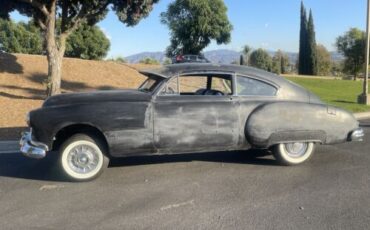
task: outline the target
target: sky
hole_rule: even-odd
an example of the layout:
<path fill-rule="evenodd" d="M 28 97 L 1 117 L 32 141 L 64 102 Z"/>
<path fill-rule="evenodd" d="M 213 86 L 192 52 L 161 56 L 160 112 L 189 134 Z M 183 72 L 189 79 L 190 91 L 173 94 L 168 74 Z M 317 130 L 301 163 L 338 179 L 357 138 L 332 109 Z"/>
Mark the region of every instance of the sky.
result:
<path fill-rule="evenodd" d="M 300 9 L 301 0 L 225 0 L 225 3 L 228 8 L 228 16 L 230 21 L 233 26 L 232 36 L 232 40 L 229 44 L 223 45 L 218 45 L 214 42 L 207 47 L 204 51 L 219 49 L 228 49 L 236 51 L 241 51 L 242 47 L 247 44 L 255 49 L 260 48 L 274 51 L 280 49 L 289 52 L 298 52 L 299 43 Z M 169 44 L 170 37 L 168 27 L 160 23 L 160 13 L 166 11 L 168 4 L 174 0 L 160 0 L 158 4 L 154 5 L 154 9 L 149 16 L 141 21 L 140 24 L 134 27 L 127 27 L 119 21 L 114 13 L 110 12 L 106 18 L 98 24 L 103 31 L 111 41 L 111 46 L 108 57 L 127 56 L 142 52 L 151 52 L 164 51 Z M 365 30 L 366 26 L 366 0 L 303 0 L 307 10 L 312 9 L 315 23 L 317 43 L 323 44 L 329 51 L 334 51 L 336 37 L 343 34 L 352 27 L 356 27 Z M 17 21 L 27 19 L 14 12 L 11 17 Z"/>

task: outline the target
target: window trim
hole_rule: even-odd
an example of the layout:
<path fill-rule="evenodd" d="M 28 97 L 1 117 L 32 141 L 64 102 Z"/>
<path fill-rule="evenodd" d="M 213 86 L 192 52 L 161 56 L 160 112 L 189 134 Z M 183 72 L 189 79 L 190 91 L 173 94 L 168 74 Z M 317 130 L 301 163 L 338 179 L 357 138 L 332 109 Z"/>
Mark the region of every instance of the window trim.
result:
<path fill-rule="evenodd" d="M 271 98 L 275 98 L 278 96 L 281 87 L 275 83 L 274 82 L 259 78 L 259 77 L 251 75 L 248 75 L 236 73 L 235 76 L 235 90 L 236 96 L 241 97 L 262 97 L 266 98 L 267 97 Z M 251 79 L 257 81 L 262 82 L 276 89 L 276 91 L 275 95 L 271 96 L 272 95 L 239 95 L 237 91 L 238 83 L 238 78 L 240 78 L 241 77 Z"/>

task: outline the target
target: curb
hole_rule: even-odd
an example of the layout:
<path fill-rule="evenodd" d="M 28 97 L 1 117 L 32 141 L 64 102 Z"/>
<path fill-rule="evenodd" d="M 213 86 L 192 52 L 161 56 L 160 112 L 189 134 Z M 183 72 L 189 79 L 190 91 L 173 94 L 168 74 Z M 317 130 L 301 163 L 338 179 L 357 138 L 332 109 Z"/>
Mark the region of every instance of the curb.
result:
<path fill-rule="evenodd" d="M 0 141 L 0 154 L 4 154 L 13 153 L 19 152 L 19 142 L 17 141 Z"/>
<path fill-rule="evenodd" d="M 359 120 L 370 119 L 370 112 L 364 112 L 362 113 L 355 113 L 354 115 L 357 120 Z"/>

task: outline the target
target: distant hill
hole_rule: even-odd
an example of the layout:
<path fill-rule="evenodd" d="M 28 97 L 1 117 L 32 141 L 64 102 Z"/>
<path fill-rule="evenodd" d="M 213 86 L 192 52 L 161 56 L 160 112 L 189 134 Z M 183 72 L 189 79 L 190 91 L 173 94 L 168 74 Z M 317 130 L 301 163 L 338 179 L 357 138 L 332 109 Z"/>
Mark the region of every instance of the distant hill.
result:
<path fill-rule="evenodd" d="M 221 50 L 216 50 L 204 52 L 205 57 L 213 63 L 228 64 L 229 64 L 235 61 L 239 61 L 241 53 L 236 51 L 225 49 L 219 49 Z M 162 63 L 166 60 L 166 57 L 164 52 L 142 52 L 144 53 L 140 53 L 126 57 L 124 58 L 130 63 L 137 63 L 141 60 L 148 57 L 151 58 L 155 59 Z M 298 53 L 292 52 L 285 52 L 288 56 L 290 60 L 291 63 L 296 63 L 298 58 Z M 332 59 L 335 61 L 340 61 L 344 59 L 344 57 L 340 54 L 336 52 L 331 52 Z M 272 57 L 274 55 L 276 51 L 268 51 Z"/>
<path fill-rule="evenodd" d="M 151 58 L 156 60 L 162 63 L 166 60 L 166 56 L 164 52 L 143 52 L 141 53 L 136 54 L 126 57 L 125 56 L 125 60 L 130 63 L 138 63 L 143 59 L 147 58 Z"/>

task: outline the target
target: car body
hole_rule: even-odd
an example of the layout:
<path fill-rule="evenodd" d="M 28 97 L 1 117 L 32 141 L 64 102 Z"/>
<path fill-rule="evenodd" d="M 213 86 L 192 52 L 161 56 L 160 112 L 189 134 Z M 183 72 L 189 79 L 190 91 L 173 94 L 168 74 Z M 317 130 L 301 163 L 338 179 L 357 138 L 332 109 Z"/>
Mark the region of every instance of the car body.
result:
<path fill-rule="evenodd" d="M 27 156 L 35 158 L 44 158 L 48 152 L 55 150 L 64 153 L 69 144 L 65 144 L 72 136 L 85 134 L 83 139 L 94 143 L 106 158 L 145 155 L 244 150 L 251 148 L 272 149 L 277 159 L 284 164 L 291 165 L 302 163 L 310 157 L 316 144 L 332 144 L 350 141 L 361 141 L 364 134 L 357 121 L 351 113 L 324 103 L 316 96 L 305 89 L 279 76 L 255 68 L 232 65 L 198 64 L 191 63 L 171 65 L 152 70 L 140 71 L 148 78 L 138 90 L 122 90 L 64 94 L 51 97 L 44 102 L 42 108 L 30 112 L 27 119 L 32 131 L 25 133 L 21 140 L 21 151 Z M 82 157 L 82 162 L 86 162 L 86 154 L 79 155 L 78 151 L 83 152 L 83 148 L 74 152 L 75 158 Z M 71 178 L 83 181 L 94 177 Z"/>
<path fill-rule="evenodd" d="M 173 64 L 186 63 L 210 63 L 210 61 L 203 56 L 205 55 L 192 55 L 188 54 L 186 55 L 179 55 L 173 58 L 172 61 Z"/>

